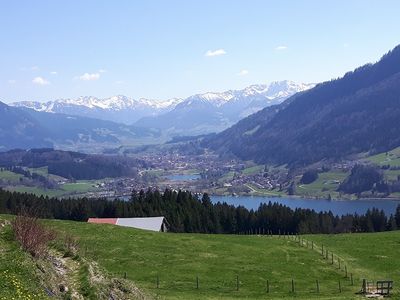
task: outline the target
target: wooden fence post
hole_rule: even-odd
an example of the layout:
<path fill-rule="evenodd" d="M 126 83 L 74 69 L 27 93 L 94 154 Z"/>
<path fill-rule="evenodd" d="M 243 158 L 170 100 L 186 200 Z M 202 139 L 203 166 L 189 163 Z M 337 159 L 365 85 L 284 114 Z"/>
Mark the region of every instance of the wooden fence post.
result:
<path fill-rule="evenodd" d="M 332 252 L 331 254 L 331 263 L 333 266 L 334 262 L 334 256 Z"/>
<path fill-rule="evenodd" d="M 124 279 L 128 278 L 127 277 L 127 273 L 125 271 L 124 273 Z"/>
<path fill-rule="evenodd" d="M 316 280 L 317 293 L 321 292 L 320 291 L 319 282 L 320 281 Z"/>
<path fill-rule="evenodd" d="M 196 276 L 196 288 L 199 289 L 199 278 L 200 277 Z"/>
<path fill-rule="evenodd" d="M 292 287 L 292 291 L 294 294 L 295 290 L 295 286 L 293 278 L 291 283 Z"/>
<path fill-rule="evenodd" d="M 159 275 L 157 275 L 156 283 L 157 287 L 158 290 L 159 287 Z"/>
<path fill-rule="evenodd" d="M 351 280 L 351 284 L 353 287 L 354 284 L 353 279 L 353 275 L 351 272 L 350 276 Z"/>
<path fill-rule="evenodd" d="M 344 269 L 345 267 L 345 278 L 348 278 L 347 265 L 345 265 Z"/>
<path fill-rule="evenodd" d="M 366 279 L 363 279 L 362 288 L 362 293 L 366 294 L 367 292 L 367 286 Z"/>
<path fill-rule="evenodd" d="M 267 281 L 267 293 L 269 293 L 270 292 L 269 281 L 268 279 Z"/>
<path fill-rule="evenodd" d="M 236 281 L 236 290 L 239 291 L 239 277 L 237 274 Z"/>
<path fill-rule="evenodd" d="M 341 294 L 342 290 L 341 285 L 341 281 L 339 279 L 339 291 Z"/>
<path fill-rule="evenodd" d="M 322 250 L 321 251 L 323 257 L 324 255 L 324 245 L 322 243 Z"/>

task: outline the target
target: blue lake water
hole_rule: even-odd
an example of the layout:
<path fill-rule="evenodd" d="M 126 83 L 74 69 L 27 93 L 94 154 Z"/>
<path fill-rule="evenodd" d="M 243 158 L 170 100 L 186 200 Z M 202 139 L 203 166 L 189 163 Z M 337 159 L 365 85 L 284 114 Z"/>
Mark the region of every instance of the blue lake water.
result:
<path fill-rule="evenodd" d="M 174 175 L 170 175 L 166 176 L 167 179 L 173 181 L 187 181 L 196 180 L 201 178 L 200 174 L 172 174 Z"/>
<path fill-rule="evenodd" d="M 353 214 L 353 213 L 364 214 L 368 209 L 375 208 L 384 210 L 387 215 L 393 214 L 400 203 L 400 201 L 381 199 L 383 200 L 342 200 L 338 201 L 336 200 L 314 199 L 293 198 L 277 197 L 270 198 L 253 196 L 215 196 L 215 195 L 210 197 L 213 203 L 221 202 L 225 202 L 229 204 L 237 206 L 241 205 L 249 209 L 257 209 L 261 203 L 276 202 L 287 206 L 293 209 L 298 208 L 302 208 L 313 209 L 318 212 L 323 211 L 330 211 L 336 215 Z"/>

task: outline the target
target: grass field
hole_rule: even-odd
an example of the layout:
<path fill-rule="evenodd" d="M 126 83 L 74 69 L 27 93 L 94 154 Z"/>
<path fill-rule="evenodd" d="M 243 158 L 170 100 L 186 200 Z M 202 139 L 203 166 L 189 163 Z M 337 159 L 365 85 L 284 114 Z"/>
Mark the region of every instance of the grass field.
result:
<path fill-rule="evenodd" d="M 371 156 L 366 158 L 369 161 L 378 165 L 400 166 L 400 147 L 399 147 L 390 151 Z"/>
<path fill-rule="evenodd" d="M 235 172 L 233 171 L 231 171 L 227 173 L 222 176 L 219 180 L 219 181 L 223 182 L 232 180 L 235 174 Z"/>
<path fill-rule="evenodd" d="M 318 179 L 310 184 L 304 184 L 298 183 L 296 191 L 296 194 L 303 196 L 312 196 L 327 197 L 330 193 L 332 197 L 336 197 L 340 194 L 337 191 L 339 185 L 348 175 L 348 173 L 337 171 L 331 171 L 329 172 L 319 173 Z M 300 180 L 300 177 L 297 179 Z"/>
<path fill-rule="evenodd" d="M 39 187 L 21 186 L 23 185 L 15 186 L 11 186 L 7 188 L 7 190 L 25 193 L 30 193 L 38 195 L 42 195 L 52 197 L 61 197 L 70 195 L 75 194 L 85 193 L 94 190 L 93 184 L 97 181 L 85 180 L 81 180 L 74 183 L 68 183 L 61 185 L 59 189 L 46 189 Z"/>
<path fill-rule="evenodd" d="M 294 241 L 277 237 L 251 236 L 156 233 L 117 227 L 110 225 L 100 225 L 61 221 L 47 221 L 58 230 L 67 231 L 80 238 L 82 247 L 87 247 L 86 255 L 96 261 L 108 272 L 122 276 L 126 271 L 128 279 L 133 280 L 140 288 L 153 295 L 159 296 L 163 299 L 263 299 L 359 299 L 355 294 L 361 287 L 361 279 L 385 279 L 389 277 L 398 281 L 399 261 L 396 254 L 400 240 L 400 232 L 376 234 L 328 235 L 317 235 L 307 236 L 308 240 L 313 240 L 319 245 L 323 243 L 342 258 L 342 270 L 321 257 L 318 250 L 299 246 Z M 348 265 L 348 272 L 353 273 L 354 287 L 350 283 L 350 278 L 344 278 L 343 264 Z M 291 292 L 291 279 L 295 281 L 295 293 Z M 320 293 L 316 293 L 316 280 L 320 282 Z M 270 293 L 266 293 L 267 280 L 269 281 Z M 199 289 L 195 288 L 197 275 L 199 279 Z M 338 289 L 339 279 L 341 281 L 342 293 Z M 237 276 L 239 276 L 239 292 L 237 288 Z M 159 288 L 156 288 L 157 276 L 159 280 Z"/>
<path fill-rule="evenodd" d="M 0 179 L 9 180 L 7 181 L 14 182 L 19 182 L 19 179 L 24 176 L 20 175 L 22 174 L 18 174 L 10 171 L 4 170 L 2 171 L 0 171 Z"/>
<path fill-rule="evenodd" d="M 45 220 L 45 224 L 61 232 L 67 232 L 79 238 L 81 256 L 96 262 L 109 275 L 122 278 L 126 271 L 127 279 L 132 281 L 146 294 L 158 299 L 363 299 L 355 293 L 360 290 L 363 277 L 369 280 L 390 279 L 394 280 L 394 299 L 398 299 L 400 295 L 397 285 L 400 280 L 398 252 L 400 241 L 400 231 L 383 233 L 326 235 L 307 235 L 301 237 L 310 241 L 307 248 L 305 241 L 302 247 L 292 239 L 282 237 L 190 234 L 158 233 L 101 224 L 91 224 L 68 221 Z M 32 263 L 10 238 L 1 236 L 0 245 L 2 250 L 0 254 L 0 270 L 11 270 L 27 292 L 37 292 L 38 287 L 35 283 Z M 330 259 L 324 259 L 320 253 L 321 244 L 335 255 L 333 266 Z M 337 256 L 341 258 L 341 269 L 338 268 Z M 345 279 L 344 266 L 348 269 L 348 277 Z M 320 292 L 317 293 L 316 280 L 319 281 Z M 292 292 L 292 278 L 294 282 L 295 292 Z M 355 284 L 351 286 L 350 273 Z M 267 293 L 267 281 L 269 285 L 269 293 Z M 237 290 L 237 278 L 239 283 L 239 290 Z M 315 243 L 311 250 L 311 241 Z M 20 262 L 14 267 L 14 261 Z M 197 277 L 200 282 L 197 289 Z M 339 290 L 339 280 L 342 291 Z M 8 290 L 13 291 L 12 285 Z"/>
<path fill-rule="evenodd" d="M 264 166 L 262 165 L 256 165 L 258 166 L 254 166 L 246 168 L 242 171 L 242 174 L 246 175 L 250 175 L 260 173 L 264 168 Z"/>
<path fill-rule="evenodd" d="M 395 299 L 400 299 L 400 293 L 399 285 L 400 279 L 400 261 L 399 257 L 400 235 L 400 230 L 393 232 L 374 233 L 360 234 L 321 235 L 314 235 L 306 236 L 306 238 L 320 244 L 324 244 L 330 251 L 332 251 L 346 261 L 348 267 L 360 277 L 370 280 L 375 280 L 389 279 L 394 280 L 395 284 L 396 295 Z"/>

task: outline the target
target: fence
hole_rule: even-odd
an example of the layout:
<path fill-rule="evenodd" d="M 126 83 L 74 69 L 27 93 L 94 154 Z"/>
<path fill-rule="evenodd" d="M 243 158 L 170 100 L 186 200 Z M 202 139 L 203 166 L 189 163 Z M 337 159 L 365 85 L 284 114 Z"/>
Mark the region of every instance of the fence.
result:
<path fill-rule="evenodd" d="M 346 262 L 346 260 L 336 254 L 323 244 L 318 244 L 297 234 L 282 232 L 274 235 L 271 231 L 259 229 L 255 230 L 238 234 L 255 234 L 267 238 L 283 239 L 291 242 L 299 247 L 303 247 L 312 251 L 321 259 L 337 271 L 338 274 L 337 281 L 323 279 L 323 277 L 305 280 L 298 278 L 288 278 L 279 281 L 267 278 L 256 280 L 243 273 L 223 278 L 210 280 L 205 276 L 200 276 L 196 274 L 179 278 L 171 278 L 166 274 L 158 274 L 154 276 L 154 284 L 149 283 L 149 279 L 141 282 L 134 278 L 129 278 L 129 271 L 119 274 L 114 274 L 118 277 L 133 279 L 137 283 L 157 293 L 166 294 L 170 291 L 175 291 L 196 293 L 210 293 L 221 294 L 239 293 L 244 296 L 252 298 L 251 296 L 257 297 L 270 295 L 276 297 L 283 297 L 292 295 L 314 297 L 322 296 L 339 295 L 343 293 L 354 294 L 362 289 L 363 278 L 353 273 L 350 266 Z M 89 251 L 86 247 L 85 253 Z"/>

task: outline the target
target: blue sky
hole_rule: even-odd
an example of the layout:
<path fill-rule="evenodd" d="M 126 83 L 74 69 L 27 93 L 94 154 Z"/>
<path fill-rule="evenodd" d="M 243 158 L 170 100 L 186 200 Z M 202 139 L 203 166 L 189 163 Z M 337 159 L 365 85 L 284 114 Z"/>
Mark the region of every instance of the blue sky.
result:
<path fill-rule="evenodd" d="M 188 96 L 195 93 L 243 88 L 248 85 L 286 79 L 303 82 L 319 82 L 340 76 L 360 65 L 378 60 L 383 54 L 400 43 L 398 31 L 400 27 L 400 1 L 379 0 L 293 1 L 212 0 L 194 1 L 177 0 L 109 1 L 33 1 L 3 0 L 0 4 L 0 101 L 36 100 L 40 101 L 89 95 L 100 97 L 122 94 L 136 98 L 142 97 L 160 99 Z"/>

